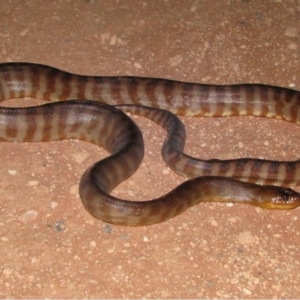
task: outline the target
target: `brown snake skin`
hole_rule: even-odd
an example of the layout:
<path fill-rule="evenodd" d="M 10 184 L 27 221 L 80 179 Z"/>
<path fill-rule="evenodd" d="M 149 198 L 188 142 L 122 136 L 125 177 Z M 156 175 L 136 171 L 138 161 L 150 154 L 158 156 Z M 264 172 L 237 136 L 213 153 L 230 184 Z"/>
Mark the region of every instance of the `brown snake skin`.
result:
<path fill-rule="evenodd" d="M 213 117 L 241 115 L 251 115 L 281 119 L 298 124 L 300 119 L 300 93 L 294 90 L 262 85 L 245 85 L 217 86 L 177 82 L 168 80 L 127 77 L 97 77 L 76 75 L 45 66 L 27 63 L 0 63 L 0 101 L 15 98 L 30 97 L 53 101 L 81 99 L 86 101 L 66 101 L 28 108 L 0 108 L 0 141 L 43 141 L 76 138 L 94 143 L 107 149 L 113 155 L 96 163 L 85 172 L 80 182 L 79 192 L 84 206 L 93 216 L 106 222 L 121 225 L 136 226 L 149 225 L 165 221 L 181 213 L 191 206 L 201 202 L 231 202 L 251 204 L 266 208 L 288 209 L 300 206 L 300 195 L 291 189 L 269 185 L 295 185 L 300 183 L 300 170 L 299 161 L 291 162 L 280 162 L 254 159 L 218 160 L 203 161 L 183 154 L 185 138 L 184 126 L 173 113 L 181 115 Z M 167 194 L 159 198 L 147 201 L 128 201 L 115 198 L 109 194 L 118 184 L 132 175 L 139 166 L 144 152 L 142 135 L 135 124 L 117 108 L 147 117 L 159 124 L 166 130 L 168 135 L 164 143 L 162 153 L 167 165 L 180 174 L 193 179 L 188 180 Z M 85 99 L 103 102 L 118 106 L 115 108 Z M 253 183 L 268 184 L 264 187 Z"/>

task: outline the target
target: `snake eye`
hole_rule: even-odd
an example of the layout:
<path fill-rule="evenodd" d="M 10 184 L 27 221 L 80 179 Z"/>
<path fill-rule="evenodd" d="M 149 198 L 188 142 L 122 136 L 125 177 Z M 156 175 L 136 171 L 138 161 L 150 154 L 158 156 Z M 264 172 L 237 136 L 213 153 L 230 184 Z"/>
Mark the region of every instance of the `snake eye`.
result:
<path fill-rule="evenodd" d="M 288 202 L 289 200 L 289 195 L 285 194 L 284 193 L 282 197 L 284 202 Z"/>
<path fill-rule="evenodd" d="M 281 197 L 284 202 L 286 203 L 290 201 L 290 199 L 291 191 L 288 189 L 282 189 L 281 193 Z"/>

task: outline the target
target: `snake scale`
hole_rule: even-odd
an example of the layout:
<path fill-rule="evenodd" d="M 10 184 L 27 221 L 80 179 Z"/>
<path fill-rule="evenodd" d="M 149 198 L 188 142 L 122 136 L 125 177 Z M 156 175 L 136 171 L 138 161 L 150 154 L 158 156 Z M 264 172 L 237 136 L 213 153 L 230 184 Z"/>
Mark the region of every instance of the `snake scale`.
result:
<path fill-rule="evenodd" d="M 230 202 L 250 204 L 271 209 L 291 209 L 300 205 L 300 194 L 287 187 L 300 184 L 300 161 L 282 162 L 247 158 L 231 160 L 201 160 L 186 155 L 183 151 L 185 139 L 184 126 L 175 114 L 179 115 L 213 117 L 247 115 L 280 119 L 300 124 L 300 92 L 291 89 L 255 84 L 225 85 L 211 85 L 188 83 L 161 79 L 130 77 L 109 77 L 76 75 L 47 66 L 28 63 L 2 63 L 0 67 L 0 101 L 16 98 L 29 97 L 52 101 L 44 105 L 24 108 L 0 108 L 0 141 L 45 141 L 77 138 L 103 147 L 110 152 L 111 156 L 97 162 L 85 171 L 80 182 L 79 191 L 84 207 L 95 217 L 105 222 L 121 225 L 134 226 L 149 225 L 165 221 L 181 213 L 191 206 L 201 202 Z M 139 166 L 143 158 L 144 152 L 143 140 L 140 130 L 124 112 L 129 112 L 147 117 L 163 127 L 168 132 L 161 152 L 166 164 L 176 172 L 191 179 L 186 181 L 162 197 L 146 201 L 128 201 L 113 197 L 109 194 L 118 184 L 131 176 Z"/>

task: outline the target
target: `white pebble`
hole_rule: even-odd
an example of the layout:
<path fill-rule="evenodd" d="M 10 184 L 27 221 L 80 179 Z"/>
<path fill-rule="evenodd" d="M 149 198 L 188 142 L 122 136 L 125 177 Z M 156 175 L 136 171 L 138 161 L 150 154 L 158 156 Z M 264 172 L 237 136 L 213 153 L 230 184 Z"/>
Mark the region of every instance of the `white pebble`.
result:
<path fill-rule="evenodd" d="M 170 170 L 169 169 L 165 169 L 161 172 L 165 175 L 166 175 L 170 173 Z"/>
<path fill-rule="evenodd" d="M 249 289 L 245 288 L 243 288 L 243 293 L 247 295 L 251 295 L 252 293 Z"/>
<path fill-rule="evenodd" d="M 36 186 L 40 183 L 39 182 L 38 180 L 30 180 L 29 182 L 28 180 L 28 185 L 31 186 Z"/>
<path fill-rule="evenodd" d="M 31 263 L 33 263 L 37 262 L 37 258 L 33 257 L 32 259 L 31 257 Z"/>
<path fill-rule="evenodd" d="M 57 207 L 58 205 L 58 203 L 54 201 L 52 201 L 50 205 L 51 208 L 53 209 Z"/>
<path fill-rule="evenodd" d="M 92 241 L 89 243 L 91 247 L 96 247 L 96 245 L 97 245 L 95 241 Z"/>
<path fill-rule="evenodd" d="M 14 175 L 18 174 L 17 173 L 17 171 L 15 170 L 8 170 L 9 174 Z"/>

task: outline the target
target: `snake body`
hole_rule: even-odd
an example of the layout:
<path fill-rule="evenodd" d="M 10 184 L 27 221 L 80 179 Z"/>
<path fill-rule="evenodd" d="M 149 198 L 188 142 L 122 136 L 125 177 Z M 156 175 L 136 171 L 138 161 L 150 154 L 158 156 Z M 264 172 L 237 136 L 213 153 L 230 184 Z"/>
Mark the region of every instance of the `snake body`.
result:
<path fill-rule="evenodd" d="M 173 113 L 181 115 L 213 117 L 241 115 L 251 115 L 281 119 L 299 124 L 300 116 L 300 93 L 294 90 L 264 85 L 233 85 L 223 86 L 186 83 L 161 79 L 126 77 L 107 77 L 85 76 L 68 73 L 48 66 L 26 63 L 0 63 L 0 101 L 15 98 L 29 97 L 61 102 L 26 108 L 0 108 L 0 140 L 5 141 L 42 141 L 75 138 L 82 139 L 100 145 L 109 151 L 113 155 L 96 163 L 85 172 L 80 182 L 79 192 L 84 206 L 93 216 L 106 222 L 122 225 L 135 226 L 149 225 L 165 221 L 179 214 L 192 205 L 202 202 L 219 201 L 251 204 L 266 208 L 288 209 L 300 206 L 300 195 L 291 189 L 272 185 L 294 185 L 300 183 L 300 169 L 299 162 L 278 162 L 265 160 L 243 159 L 222 161 L 218 160 L 205 161 L 196 159 L 183 153 L 185 137 L 184 127 L 180 121 Z M 159 198 L 146 201 L 129 201 L 115 198 L 109 194 L 116 186 L 134 173 L 142 160 L 144 151 L 141 133 L 133 122 L 116 108 L 149 117 L 163 127 L 168 133 L 162 152 L 166 163 L 177 172 L 192 179 L 188 180 L 167 194 Z M 85 99 L 107 103 L 118 107 L 114 108 L 105 104 L 88 101 Z M 86 101 L 76 101 L 71 99 L 81 99 Z M 253 183 L 268 184 L 263 186 Z"/>

